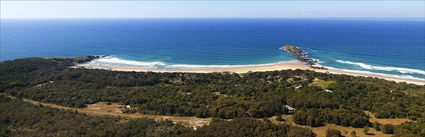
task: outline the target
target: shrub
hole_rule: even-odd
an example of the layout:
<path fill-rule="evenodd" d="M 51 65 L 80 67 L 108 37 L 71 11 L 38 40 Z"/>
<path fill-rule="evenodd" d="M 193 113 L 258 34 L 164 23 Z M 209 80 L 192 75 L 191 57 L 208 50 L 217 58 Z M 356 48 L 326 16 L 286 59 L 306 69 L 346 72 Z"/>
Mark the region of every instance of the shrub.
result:
<path fill-rule="evenodd" d="M 330 128 L 328 128 L 326 132 L 326 137 L 344 137 L 340 134 L 342 133 L 338 130 Z"/>
<path fill-rule="evenodd" d="M 382 130 L 384 134 L 393 134 L 394 132 L 394 125 L 390 124 L 386 124 L 382 126 Z"/>

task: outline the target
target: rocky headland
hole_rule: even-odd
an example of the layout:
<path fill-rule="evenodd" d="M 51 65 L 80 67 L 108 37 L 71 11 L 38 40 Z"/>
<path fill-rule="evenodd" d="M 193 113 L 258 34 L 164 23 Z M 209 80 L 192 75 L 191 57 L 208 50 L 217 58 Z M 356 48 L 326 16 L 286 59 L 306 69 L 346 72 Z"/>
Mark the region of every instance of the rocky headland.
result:
<path fill-rule="evenodd" d="M 89 62 L 96 59 L 103 57 L 105 56 L 101 56 L 97 55 L 95 56 L 80 56 L 71 58 L 67 58 L 67 61 L 71 63 L 73 65 L 81 64 L 84 63 Z"/>
<path fill-rule="evenodd" d="M 279 49 L 290 53 L 293 56 L 297 58 L 297 60 L 298 60 L 304 63 L 314 69 L 327 69 L 323 67 L 318 67 L 317 65 L 318 61 L 312 58 L 309 58 L 307 53 L 299 48 L 293 45 L 290 45 L 288 44 L 283 46 Z"/>

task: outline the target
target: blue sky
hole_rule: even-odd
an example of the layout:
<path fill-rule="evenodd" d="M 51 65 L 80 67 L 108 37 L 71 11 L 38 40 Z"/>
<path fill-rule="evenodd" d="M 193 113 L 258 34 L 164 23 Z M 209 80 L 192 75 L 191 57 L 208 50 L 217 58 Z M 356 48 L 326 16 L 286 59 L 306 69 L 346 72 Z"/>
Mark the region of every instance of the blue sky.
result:
<path fill-rule="evenodd" d="M 425 18 L 425 1 L 120 1 L 26 1 L 1 1 L 1 18 L 295 18 L 328 17 L 338 17 L 353 18 L 357 17 L 368 18 Z"/>

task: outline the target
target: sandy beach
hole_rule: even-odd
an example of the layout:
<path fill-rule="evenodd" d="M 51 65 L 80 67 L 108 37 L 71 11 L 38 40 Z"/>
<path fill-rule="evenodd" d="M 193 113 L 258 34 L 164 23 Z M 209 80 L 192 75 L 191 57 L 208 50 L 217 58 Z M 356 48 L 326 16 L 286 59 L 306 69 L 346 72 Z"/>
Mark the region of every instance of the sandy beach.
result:
<path fill-rule="evenodd" d="M 412 84 L 421 85 L 425 85 L 425 80 L 414 79 L 396 78 L 398 77 L 389 76 L 384 74 L 374 73 L 368 73 L 354 72 L 350 72 L 342 70 L 336 69 L 331 69 L 331 68 L 326 71 L 322 70 L 315 70 L 313 71 L 327 73 L 338 74 L 342 74 L 355 76 L 370 77 L 379 78 L 391 81 L 400 82 L 404 82 Z"/>
<path fill-rule="evenodd" d="M 425 85 L 425 80 L 400 78 L 389 75 L 376 73 L 372 73 L 356 72 L 346 70 L 330 68 L 326 70 L 322 69 L 314 69 L 298 61 L 290 61 L 286 62 L 281 62 L 272 64 L 256 65 L 240 65 L 220 67 L 216 67 L 212 66 L 208 67 L 186 67 L 156 68 L 124 65 L 122 66 L 109 66 L 86 64 L 80 64 L 73 67 L 76 68 L 101 69 L 105 69 L 113 71 L 124 71 L 147 72 L 177 72 L 200 73 L 226 72 L 241 73 L 254 72 L 267 71 L 296 69 L 305 70 L 310 70 L 323 73 L 341 74 L 357 76 L 370 77 L 374 77 L 392 81 L 399 82 L 403 82 L 420 85 Z"/>

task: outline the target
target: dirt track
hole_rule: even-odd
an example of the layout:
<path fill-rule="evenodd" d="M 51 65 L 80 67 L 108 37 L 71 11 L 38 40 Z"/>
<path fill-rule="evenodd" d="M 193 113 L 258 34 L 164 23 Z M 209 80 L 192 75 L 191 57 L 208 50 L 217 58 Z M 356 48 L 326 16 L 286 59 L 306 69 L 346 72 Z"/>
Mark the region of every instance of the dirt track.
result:
<path fill-rule="evenodd" d="M 34 105 L 41 105 L 46 107 L 59 109 L 66 110 L 76 111 L 80 113 L 92 116 L 111 116 L 120 118 L 125 121 L 126 120 L 134 118 L 142 118 L 153 119 L 158 121 L 163 120 L 170 120 L 176 123 L 189 127 L 195 128 L 210 124 L 211 118 L 184 117 L 173 116 L 153 115 L 144 114 L 136 113 L 130 114 L 128 113 L 124 113 L 121 111 L 125 106 L 114 103 L 108 105 L 107 103 L 101 102 L 94 104 L 90 104 L 85 108 L 75 108 L 63 106 L 58 105 L 50 103 L 45 103 L 26 99 L 22 99 L 26 102 L 30 103 Z M 332 124 L 326 124 L 326 126 L 320 127 L 312 128 L 313 132 L 319 136 L 326 136 L 326 129 L 331 128 L 340 130 L 343 134 L 348 136 L 351 131 L 356 131 L 358 136 L 362 137 L 363 136 L 367 136 L 362 132 L 363 128 L 359 128 L 345 127 L 339 126 Z M 370 118 L 370 122 L 377 122 L 385 124 L 392 124 L 397 125 L 402 123 L 408 121 L 407 119 L 378 119 L 374 117 Z M 392 136 L 389 134 L 384 134 L 381 132 L 379 132 L 372 128 L 370 128 L 370 133 L 372 133 L 376 136 Z M 277 125 L 280 122 L 275 121 L 275 116 L 268 119 Z M 285 123 L 296 125 L 292 122 L 286 121 Z M 15 97 L 5 94 L 3 94 L 9 97 L 15 99 Z M 306 125 L 301 127 L 307 127 Z"/>
<path fill-rule="evenodd" d="M 188 127 L 192 127 L 195 128 L 210 124 L 211 118 L 207 118 L 187 117 L 169 116 L 157 115 L 152 115 L 136 113 L 124 113 L 121 111 L 124 106 L 114 103 L 113 103 L 109 105 L 103 102 L 101 102 L 94 104 L 90 104 L 85 108 L 75 108 L 57 105 L 52 103 L 45 103 L 31 100 L 27 99 L 23 99 L 23 101 L 30 103 L 34 105 L 41 105 L 46 107 L 59 109 L 66 110 L 76 111 L 80 113 L 92 116 L 109 116 L 118 117 L 124 120 L 126 120 L 134 118 L 144 118 L 153 119 L 158 121 L 163 120 L 170 120 L 176 123 L 178 123 Z M 15 99 L 15 97 L 6 94 L 2 94 L 7 96 L 10 98 Z"/>

